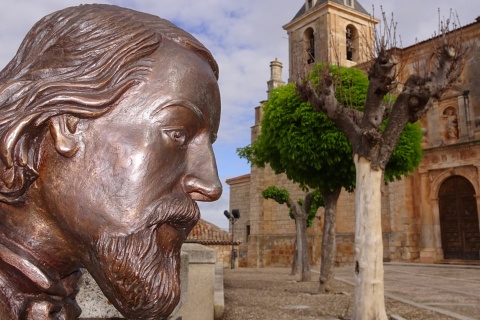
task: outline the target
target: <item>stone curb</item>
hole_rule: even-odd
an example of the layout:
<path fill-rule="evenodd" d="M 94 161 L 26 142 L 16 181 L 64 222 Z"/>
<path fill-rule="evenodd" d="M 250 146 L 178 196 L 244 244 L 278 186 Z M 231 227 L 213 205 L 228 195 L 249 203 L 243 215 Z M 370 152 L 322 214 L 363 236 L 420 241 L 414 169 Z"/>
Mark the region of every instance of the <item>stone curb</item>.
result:
<path fill-rule="evenodd" d="M 214 319 L 221 319 L 223 315 L 225 308 L 224 290 L 224 286 L 223 263 L 216 263 L 215 270 L 214 296 Z"/>

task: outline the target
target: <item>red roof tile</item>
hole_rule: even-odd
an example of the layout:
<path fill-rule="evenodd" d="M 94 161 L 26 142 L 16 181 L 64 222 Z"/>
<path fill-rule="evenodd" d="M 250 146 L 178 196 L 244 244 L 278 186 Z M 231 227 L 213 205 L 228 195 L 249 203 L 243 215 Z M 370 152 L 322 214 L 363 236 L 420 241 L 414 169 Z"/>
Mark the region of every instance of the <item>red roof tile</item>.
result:
<path fill-rule="evenodd" d="M 188 235 L 186 242 L 194 242 L 199 243 L 205 245 L 232 245 L 232 237 L 230 233 L 223 230 L 217 226 L 202 219 L 199 220 L 199 221 Z M 236 240 L 235 243 L 237 245 L 241 244 L 242 241 Z"/>

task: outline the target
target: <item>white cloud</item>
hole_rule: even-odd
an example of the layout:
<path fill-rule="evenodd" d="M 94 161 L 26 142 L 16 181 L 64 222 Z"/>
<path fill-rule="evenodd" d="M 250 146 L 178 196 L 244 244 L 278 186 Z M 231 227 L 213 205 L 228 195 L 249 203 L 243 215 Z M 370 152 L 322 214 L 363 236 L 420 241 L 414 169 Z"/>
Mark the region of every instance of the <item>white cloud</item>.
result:
<path fill-rule="evenodd" d="M 223 181 L 234 176 L 248 173 L 248 164 L 236 156 L 235 149 L 244 146 L 250 142 L 250 128 L 254 123 L 254 109 L 260 101 L 266 99 L 266 84 L 270 76 L 269 63 L 277 57 L 284 65 L 283 79 L 287 80 L 288 68 L 288 44 L 286 32 L 281 28 L 293 18 L 304 2 L 303 0 L 204 0 L 200 1 L 156 0 L 130 1 L 118 0 L 92 2 L 110 3 L 150 13 L 172 21 L 193 34 L 209 48 L 219 63 L 220 71 L 220 86 L 222 98 L 222 115 L 219 136 L 214 150 L 220 151 L 218 166 Z M 402 37 L 404 46 L 413 44 L 416 37 L 423 41 L 437 29 L 438 6 L 445 15 L 452 6 L 457 10 L 462 24 L 471 23 L 480 13 L 480 2 L 476 0 L 414 0 L 360 0 L 366 11 L 371 11 L 371 5 L 375 4 L 378 17 L 380 3 L 388 14 L 394 10 L 398 26 L 398 32 Z M 5 66 L 13 56 L 23 38 L 31 26 L 44 15 L 68 6 L 93 1 L 71 0 L 3 0 L 0 16 L 0 67 Z M 225 227 L 223 210 L 228 209 L 229 189 L 225 184 L 223 197 L 217 203 L 201 205 L 203 216 L 210 221 Z"/>
<path fill-rule="evenodd" d="M 378 19 L 381 15 L 380 4 L 389 18 L 393 11 L 394 20 L 398 23 L 397 32 L 400 36 L 402 40 L 403 47 L 415 44 L 415 39 L 422 41 L 431 37 L 438 28 L 438 11 L 440 8 L 441 17 L 448 17 L 451 9 L 458 14 L 461 25 L 465 25 L 474 22 L 476 17 L 480 16 L 480 2 L 468 0 L 424 0 L 420 1 L 412 0 L 404 0 L 400 1 L 396 0 L 383 1 L 373 0 L 363 0 L 359 2 L 368 12 L 372 12 L 372 3 L 375 7 L 375 15 Z"/>

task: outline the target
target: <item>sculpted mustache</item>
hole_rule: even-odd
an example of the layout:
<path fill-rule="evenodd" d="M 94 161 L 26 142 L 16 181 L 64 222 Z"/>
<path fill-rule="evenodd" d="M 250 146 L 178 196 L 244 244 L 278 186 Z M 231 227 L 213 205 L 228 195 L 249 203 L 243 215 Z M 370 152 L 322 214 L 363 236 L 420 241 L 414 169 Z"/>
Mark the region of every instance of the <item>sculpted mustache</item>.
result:
<path fill-rule="evenodd" d="M 176 198 L 167 200 L 161 200 L 155 204 L 153 210 L 152 221 L 147 225 L 150 227 L 154 225 L 159 225 L 167 223 L 178 228 L 185 228 L 189 230 L 197 223 L 200 218 L 200 211 L 196 202 L 189 198 L 185 197 L 180 199 Z"/>

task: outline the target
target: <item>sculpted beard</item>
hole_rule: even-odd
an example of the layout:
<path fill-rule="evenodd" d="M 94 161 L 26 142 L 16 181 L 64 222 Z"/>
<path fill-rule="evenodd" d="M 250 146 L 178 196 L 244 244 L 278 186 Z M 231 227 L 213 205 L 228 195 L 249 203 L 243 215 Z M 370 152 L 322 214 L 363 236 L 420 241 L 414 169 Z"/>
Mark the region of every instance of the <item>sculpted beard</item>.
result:
<path fill-rule="evenodd" d="M 91 257 L 95 267 L 90 272 L 111 302 L 117 307 L 122 314 L 130 319 L 165 319 L 174 309 L 180 298 L 180 252 L 181 246 L 191 229 L 198 221 L 200 214 L 197 204 L 189 199 L 185 199 L 180 204 L 179 201 L 163 202 L 156 206 L 154 215 L 158 219 L 152 225 L 134 234 L 118 237 L 101 236 L 96 245 L 96 256 Z"/>

